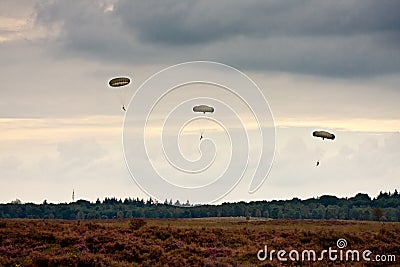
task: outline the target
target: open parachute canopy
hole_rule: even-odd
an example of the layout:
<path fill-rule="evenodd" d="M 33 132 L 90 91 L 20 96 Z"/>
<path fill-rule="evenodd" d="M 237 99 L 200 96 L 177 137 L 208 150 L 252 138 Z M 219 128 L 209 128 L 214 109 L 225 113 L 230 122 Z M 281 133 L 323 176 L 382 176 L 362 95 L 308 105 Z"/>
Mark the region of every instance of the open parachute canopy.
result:
<path fill-rule="evenodd" d="M 114 92 L 118 99 L 121 105 L 123 110 L 126 111 L 126 107 L 128 100 L 129 86 L 131 79 L 127 77 L 120 76 L 118 77 L 112 78 L 108 83 L 110 89 Z"/>
<path fill-rule="evenodd" d="M 203 112 L 205 114 L 206 112 L 211 113 L 215 112 L 214 111 L 214 108 L 206 105 L 197 105 L 199 106 L 194 106 L 193 109 L 194 112 Z"/>
<path fill-rule="evenodd" d="M 323 140 L 326 139 L 334 140 L 335 139 L 335 135 L 326 131 L 314 131 L 313 134 L 314 137 L 319 137 L 323 139 Z"/>
<path fill-rule="evenodd" d="M 112 87 L 119 87 L 127 85 L 130 83 L 130 79 L 126 77 L 118 77 L 114 78 L 109 81 L 109 85 Z"/>

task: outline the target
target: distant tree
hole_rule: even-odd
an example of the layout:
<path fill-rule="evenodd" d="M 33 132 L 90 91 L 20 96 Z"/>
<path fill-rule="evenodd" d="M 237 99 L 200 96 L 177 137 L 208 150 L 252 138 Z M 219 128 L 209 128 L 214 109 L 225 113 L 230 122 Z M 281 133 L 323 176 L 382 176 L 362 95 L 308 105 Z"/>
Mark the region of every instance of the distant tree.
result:
<path fill-rule="evenodd" d="M 384 211 L 386 219 L 389 221 L 397 221 L 397 210 L 394 208 L 386 208 Z"/>
<path fill-rule="evenodd" d="M 91 211 L 89 212 L 87 217 L 89 218 L 87 219 L 99 219 L 100 217 L 100 216 L 99 212 L 97 212 L 93 210 L 94 211 Z"/>
<path fill-rule="evenodd" d="M 325 206 L 332 205 L 338 205 L 339 199 L 335 196 L 328 195 L 324 195 L 319 198 L 319 203 Z"/>
<path fill-rule="evenodd" d="M 276 219 L 278 219 L 279 214 L 280 210 L 279 208 L 275 206 L 276 207 L 272 207 L 271 212 L 270 214 L 271 218 Z"/>
<path fill-rule="evenodd" d="M 145 214 L 142 208 L 139 208 L 138 212 L 137 210 L 137 217 L 140 218 L 144 218 L 145 216 Z"/>
<path fill-rule="evenodd" d="M 126 218 L 133 218 L 133 215 L 132 210 L 128 210 L 126 213 Z"/>
<path fill-rule="evenodd" d="M 192 217 L 191 213 L 189 209 L 185 209 L 182 214 L 182 217 L 187 218 L 191 218 Z"/>
<path fill-rule="evenodd" d="M 399 222 L 400 222 L 400 208 L 399 206 L 396 210 L 396 221 Z"/>
<path fill-rule="evenodd" d="M 313 209 L 311 213 L 312 213 L 312 218 L 315 219 L 325 219 L 326 208 L 322 205 L 318 205 L 317 207 Z"/>
<path fill-rule="evenodd" d="M 120 219 L 124 218 L 124 213 L 122 211 L 118 211 L 117 214 L 117 218 Z"/>
<path fill-rule="evenodd" d="M 147 200 L 146 205 L 149 206 L 153 205 L 153 203 L 154 203 L 152 198 L 149 198 L 149 200 Z"/>
<path fill-rule="evenodd" d="M 383 216 L 383 213 L 381 208 L 379 207 L 375 207 L 373 211 L 373 217 L 375 221 L 380 221 Z"/>
<path fill-rule="evenodd" d="M 350 209 L 350 219 L 356 220 L 360 220 L 362 216 L 360 208 L 356 207 L 354 207 Z"/>
<path fill-rule="evenodd" d="M 0 204 L 0 218 L 45 218 L 72 219 L 123 218 L 185 218 L 245 216 L 259 217 L 309 219 L 343 219 L 400 221 L 400 197 L 397 189 L 392 193 L 381 193 L 376 198 L 372 199 L 366 194 L 360 193 L 350 198 L 339 198 L 327 195 L 316 198 L 301 200 L 297 198 L 290 200 L 254 201 L 250 202 L 224 203 L 217 205 L 192 205 L 187 201 L 183 204 L 178 200 L 172 205 L 172 200 L 165 199 L 163 206 L 151 199 L 147 200 L 136 198 L 125 198 L 123 201 L 114 197 L 106 197 L 102 203 L 98 198 L 95 204 L 82 199 L 72 203 L 49 204 L 46 199 L 40 204 L 28 203 L 24 204 L 18 199 L 6 204 Z"/>
<path fill-rule="evenodd" d="M 22 204 L 22 201 L 20 199 L 16 199 L 12 201 L 11 200 L 11 204 L 18 205 Z"/>
<path fill-rule="evenodd" d="M 89 206 L 90 204 L 90 202 L 86 200 L 81 199 L 79 200 L 78 200 L 74 203 L 82 206 Z"/>
<path fill-rule="evenodd" d="M 390 194 L 386 192 L 383 193 L 381 190 L 380 193 L 377 198 L 378 200 L 381 199 L 386 199 L 390 197 Z"/>
<path fill-rule="evenodd" d="M 138 205 L 139 207 L 143 207 L 145 204 L 143 198 L 139 201 L 138 200 Z"/>
<path fill-rule="evenodd" d="M 363 215 L 363 219 L 366 220 L 371 220 L 371 209 L 370 207 L 366 207 L 364 210 Z"/>
<path fill-rule="evenodd" d="M 237 217 L 244 216 L 245 216 L 245 209 L 244 202 L 239 202 L 234 205 L 234 216 L 239 216 Z"/>
<path fill-rule="evenodd" d="M 83 212 L 81 211 L 80 210 L 77 214 L 77 218 L 78 220 L 85 219 L 85 216 Z"/>
<path fill-rule="evenodd" d="M 340 208 L 336 205 L 328 205 L 326 209 L 326 212 L 325 219 L 338 219 L 339 209 Z"/>
<path fill-rule="evenodd" d="M 341 207 L 340 206 L 339 214 L 339 218 L 342 219 L 348 220 L 350 217 L 350 209 L 349 204 L 346 204 Z"/>
<path fill-rule="evenodd" d="M 367 194 L 359 193 L 354 197 L 350 198 L 349 197 L 348 203 L 349 201 L 350 205 L 359 206 L 369 206 L 371 203 L 371 199 Z"/>
<path fill-rule="evenodd" d="M 262 217 L 269 218 L 269 211 L 268 210 L 264 210 L 262 215 L 264 216 Z"/>
<path fill-rule="evenodd" d="M 256 209 L 255 213 L 255 217 L 261 217 L 262 212 L 261 211 L 260 209 Z"/>
<path fill-rule="evenodd" d="M 396 188 L 393 194 L 394 197 L 399 197 L 399 194 Z"/>

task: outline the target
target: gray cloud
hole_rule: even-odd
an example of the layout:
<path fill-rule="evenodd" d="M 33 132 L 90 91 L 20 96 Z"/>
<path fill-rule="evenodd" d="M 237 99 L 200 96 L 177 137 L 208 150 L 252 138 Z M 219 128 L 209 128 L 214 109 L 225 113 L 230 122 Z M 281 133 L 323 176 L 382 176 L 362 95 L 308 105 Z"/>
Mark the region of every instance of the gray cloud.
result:
<path fill-rule="evenodd" d="M 37 8 L 37 22 L 48 27 L 59 27 L 60 33 L 53 46 L 60 55 L 92 57 L 101 60 L 130 61 L 144 63 L 164 63 L 168 64 L 197 59 L 220 61 L 249 69 L 290 72 L 334 76 L 354 76 L 375 75 L 400 72 L 400 18 L 397 12 L 400 8 L 399 1 L 337 1 L 333 2 L 309 1 L 284 2 L 270 1 L 232 2 L 222 1 L 213 2 L 149 1 L 121 1 L 114 2 L 114 10 L 110 12 L 105 11 L 106 1 L 101 2 L 84 1 L 78 2 L 60 1 L 43 4 Z"/>
<path fill-rule="evenodd" d="M 51 3 L 43 3 L 37 6 L 37 24 L 46 26 L 49 30 L 60 31 L 52 48 L 63 56 L 68 56 L 72 50 L 75 55 L 84 53 L 87 57 L 93 54 L 100 58 L 108 55 L 112 57 L 114 51 L 118 51 L 120 46 L 124 44 L 130 43 L 129 36 L 120 31 L 121 27 L 117 18 L 106 12 L 105 14 L 104 5 L 98 4 L 101 2 L 86 1 L 82 1 L 75 3 L 68 1 L 59 1 Z"/>
<path fill-rule="evenodd" d="M 337 1 L 333 2 L 315 1 L 244 1 L 236 2 L 233 6 L 231 1 L 210 1 L 194 2 L 168 1 L 150 1 L 142 2 L 120 1 L 116 6 L 116 12 L 121 18 L 128 32 L 136 33 L 144 40 L 159 43 L 170 43 L 178 45 L 214 41 L 228 37 L 242 35 L 251 37 L 292 36 L 320 36 L 365 34 L 387 32 L 399 33 L 400 27 L 400 19 L 397 11 L 400 5 L 397 1 Z"/>
<path fill-rule="evenodd" d="M 2 0 L 0 3 L 0 16 L 24 17 L 28 16 L 32 14 L 32 8 L 37 4 L 38 0 L 22 0 L 18 1 L 10 0 Z"/>

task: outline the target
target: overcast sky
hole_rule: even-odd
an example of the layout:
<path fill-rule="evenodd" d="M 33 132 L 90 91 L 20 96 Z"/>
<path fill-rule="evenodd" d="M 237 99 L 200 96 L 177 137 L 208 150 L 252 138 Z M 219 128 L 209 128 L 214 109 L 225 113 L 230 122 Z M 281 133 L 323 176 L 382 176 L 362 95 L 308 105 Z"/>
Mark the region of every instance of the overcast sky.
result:
<path fill-rule="evenodd" d="M 9 202 L 17 198 L 25 202 L 70 202 L 73 188 L 77 197 L 93 201 L 107 197 L 147 197 L 132 180 L 125 165 L 122 146 L 122 125 L 124 116 L 118 94 L 107 87 L 107 81 L 118 74 L 134 78 L 127 90 L 126 102 L 147 78 L 168 66 L 194 60 L 208 60 L 227 64 L 243 72 L 256 82 L 268 101 L 275 120 L 276 132 L 276 151 L 274 163 L 267 180 L 255 194 L 248 194 L 249 180 L 244 180 L 221 201 L 306 198 L 329 194 L 346 197 L 361 192 L 375 196 L 381 191 L 400 189 L 400 28 L 400 1 L 347 0 L 343 1 L 235 1 L 136 1 L 121 0 L 99 1 L 66 1 L 1 0 L 0 9 L 0 202 Z M 336 141 L 320 140 L 312 137 L 311 132 L 318 128 L 336 133 Z M 182 150 L 191 157 L 199 152 L 184 144 L 191 143 L 183 138 Z M 221 102 L 229 97 L 221 95 Z M 319 159 L 321 166 L 314 166 Z"/>

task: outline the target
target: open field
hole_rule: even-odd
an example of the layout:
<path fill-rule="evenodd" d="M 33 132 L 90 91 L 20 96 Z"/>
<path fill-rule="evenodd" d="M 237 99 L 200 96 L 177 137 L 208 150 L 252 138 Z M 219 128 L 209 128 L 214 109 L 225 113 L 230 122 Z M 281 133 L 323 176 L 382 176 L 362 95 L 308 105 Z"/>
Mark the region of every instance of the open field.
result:
<path fill-rule="evenodd" d="M 246 220 L 242 218 L 209 218 L 207 219 L 144 219 L 108 220 L 84 220 L 80 221 L 50 220 L 0 219 L 0 266 L 6 266 L 400 266 L 400 223 L 388 223 L 356 221 L 273 220 Z M 326 253 L 322 261 L 311 261 L 306 258 L 302 263 L 301 258 L 303 250 L 315 250 L 318 259 L 322 250 L 330 248 L 337 250 L 337 260 L 331 261 Z M 340 252 L 336 242 L 343 237 L 347 242 L 347 246 L 342 249 L 344 256 L 347 250 L 360 250 L 360 261 L 339 260 Z M 286 251 L 287 262 L 279 261 L 275 252 L 271 260 L 260 261 L 257 257 L 257 252 L 263 248 L 268 245 L 268 252 L 282 250 Z M 291 250 L 298 250 L 300 261 L 292 261 L 288 255 Z M 371 250 L 370 262 L 363 260 L 361 255 L 364 250 Z M 377 255 L 385 255 L 386 262 L 374 261 Z M 297 254 L 291 254 L 295 259 Z"/>

